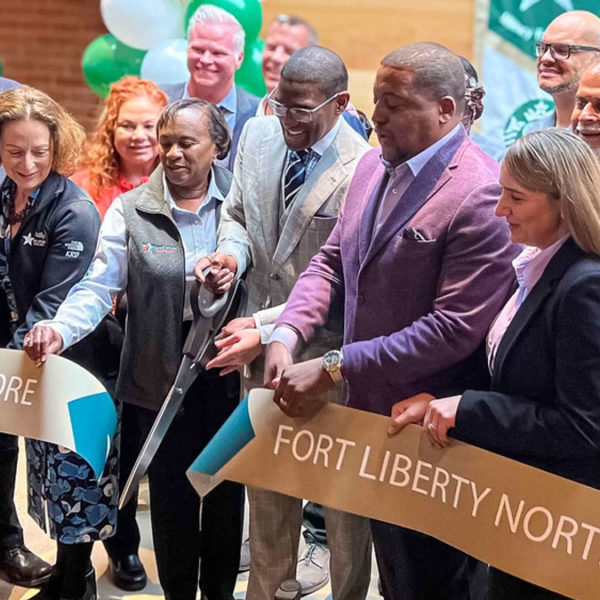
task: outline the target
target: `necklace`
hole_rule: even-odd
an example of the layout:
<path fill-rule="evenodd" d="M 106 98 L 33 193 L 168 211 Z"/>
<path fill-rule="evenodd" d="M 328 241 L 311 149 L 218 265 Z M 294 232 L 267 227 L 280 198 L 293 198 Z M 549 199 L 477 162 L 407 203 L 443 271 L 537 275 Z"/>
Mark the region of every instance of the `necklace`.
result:
<path fill-rule="evenodd" d="M 32 205 L 32 198 L 30 197 L 28 198 L 24 208 L 19 211 L 15 211 L 15 199 L 14 194 L 8 201 L 8 208 L 6 216 L 6 221 L 9 226 L 22 223 Z"/>
<path fill-rule="evenodd" d="M 10 226 L 23 222 L 30 206 L 28 202 L 27 205 L 20 211 L 16 212 L 14 209 L 14 204 L 11 204 L 7 218 L 7 222 Z"/>

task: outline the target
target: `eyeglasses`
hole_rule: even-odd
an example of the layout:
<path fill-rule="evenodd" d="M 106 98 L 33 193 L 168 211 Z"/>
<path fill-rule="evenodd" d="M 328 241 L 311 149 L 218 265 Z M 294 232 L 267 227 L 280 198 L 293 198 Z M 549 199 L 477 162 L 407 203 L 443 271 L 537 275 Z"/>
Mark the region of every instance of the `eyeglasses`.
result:
<path fill-rule="evenodd" d="M 279 102 L 273 99 L 272 95 L 276 92 L 278 88 L 274 88 L 267 96 L 267 102 L 273 113 L 280 118 L 284 118 L 289 114 L 297 123 L 307 123 L 312 122 L 313 114 L 338 97 L 342 92 L 338 92 L 314 108 L 310 109 L 296 107 L 288 108 Z"/>
<path fill-rule="evenodd" d="M 572 53 L 588 51 L 600 52 L 600 48 L 596 47 L 579 45 L 572 45 L 560 43 L 547 43 L 540 41 L 535 44 L 536 57 L 541 58 L 547 51 L 549 48 L 552 58 L 559 60 L 568 60 Z"/>

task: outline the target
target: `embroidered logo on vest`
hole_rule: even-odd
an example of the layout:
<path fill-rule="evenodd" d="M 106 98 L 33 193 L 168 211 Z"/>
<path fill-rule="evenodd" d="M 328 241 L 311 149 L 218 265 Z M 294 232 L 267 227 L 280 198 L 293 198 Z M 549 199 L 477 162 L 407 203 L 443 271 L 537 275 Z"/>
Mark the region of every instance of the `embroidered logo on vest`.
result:
<path fill-rule="evenodd" d="M 148 253 L 153 254 L 170 254 L 176 252 L 178 248 L 174 245 L 157 245 L 150 243 L 145 243 L 143 246 L 143 253 L 146 254 Z"/>

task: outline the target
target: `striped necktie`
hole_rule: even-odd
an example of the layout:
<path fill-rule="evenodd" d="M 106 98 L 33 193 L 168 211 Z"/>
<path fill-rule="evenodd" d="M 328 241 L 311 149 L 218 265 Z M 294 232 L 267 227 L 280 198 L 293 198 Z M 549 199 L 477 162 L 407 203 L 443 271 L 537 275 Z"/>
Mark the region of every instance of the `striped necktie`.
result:
<path fill-rule="evenodd" d="M 306 167 L 310 154 L 310 150 L 304 150 L 296 151 L 290 150 L 289 153 L 288 163 L 285 171 L 284 184 L 284 201 L 286 210 L 291 203 L 292 203 L 305 180 L 306 174 Z"/>

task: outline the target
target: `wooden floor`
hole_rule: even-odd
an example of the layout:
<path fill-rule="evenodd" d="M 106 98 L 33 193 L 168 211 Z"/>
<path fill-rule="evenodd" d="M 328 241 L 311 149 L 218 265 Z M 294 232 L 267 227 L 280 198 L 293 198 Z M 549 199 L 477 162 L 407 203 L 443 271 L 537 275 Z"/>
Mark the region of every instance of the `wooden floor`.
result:
<path fill-rule="evenodd" d="M 158 580 L 151 537 L 147 487 L 142 486 L 138 511 L 138 517 L 142 538 L 140 557 L 147 571 L 149 581 L 145 589 L 139 592 L 124 592 L 113 586 L 107 572 L 107 558 L 102 544 L 94 544 L 93 560 L 98 580 L 98 591 L 100 600 L 158 600 L 164 598 Z M 54 561 L 54 544 L 26 513 L 25 471 L 23 461 L 19 460 L 17 504 L 28 547 L 50 563 Z M 12 586 L 0 581 L 0 600 L 25 600 L 33 596 L 37 591 Z M 245 597 L 248 573 L 239 574 L 235 597 L 241 599 Z M 368 600 L 380 600 L 377 590 L 377 575 L 374 566 Z M 329 585 L 305 598 L 309 600 L 326 598 L 331 592 Z M 24 451 L 20 451 L 20 458 L 24 457 Z"/>

